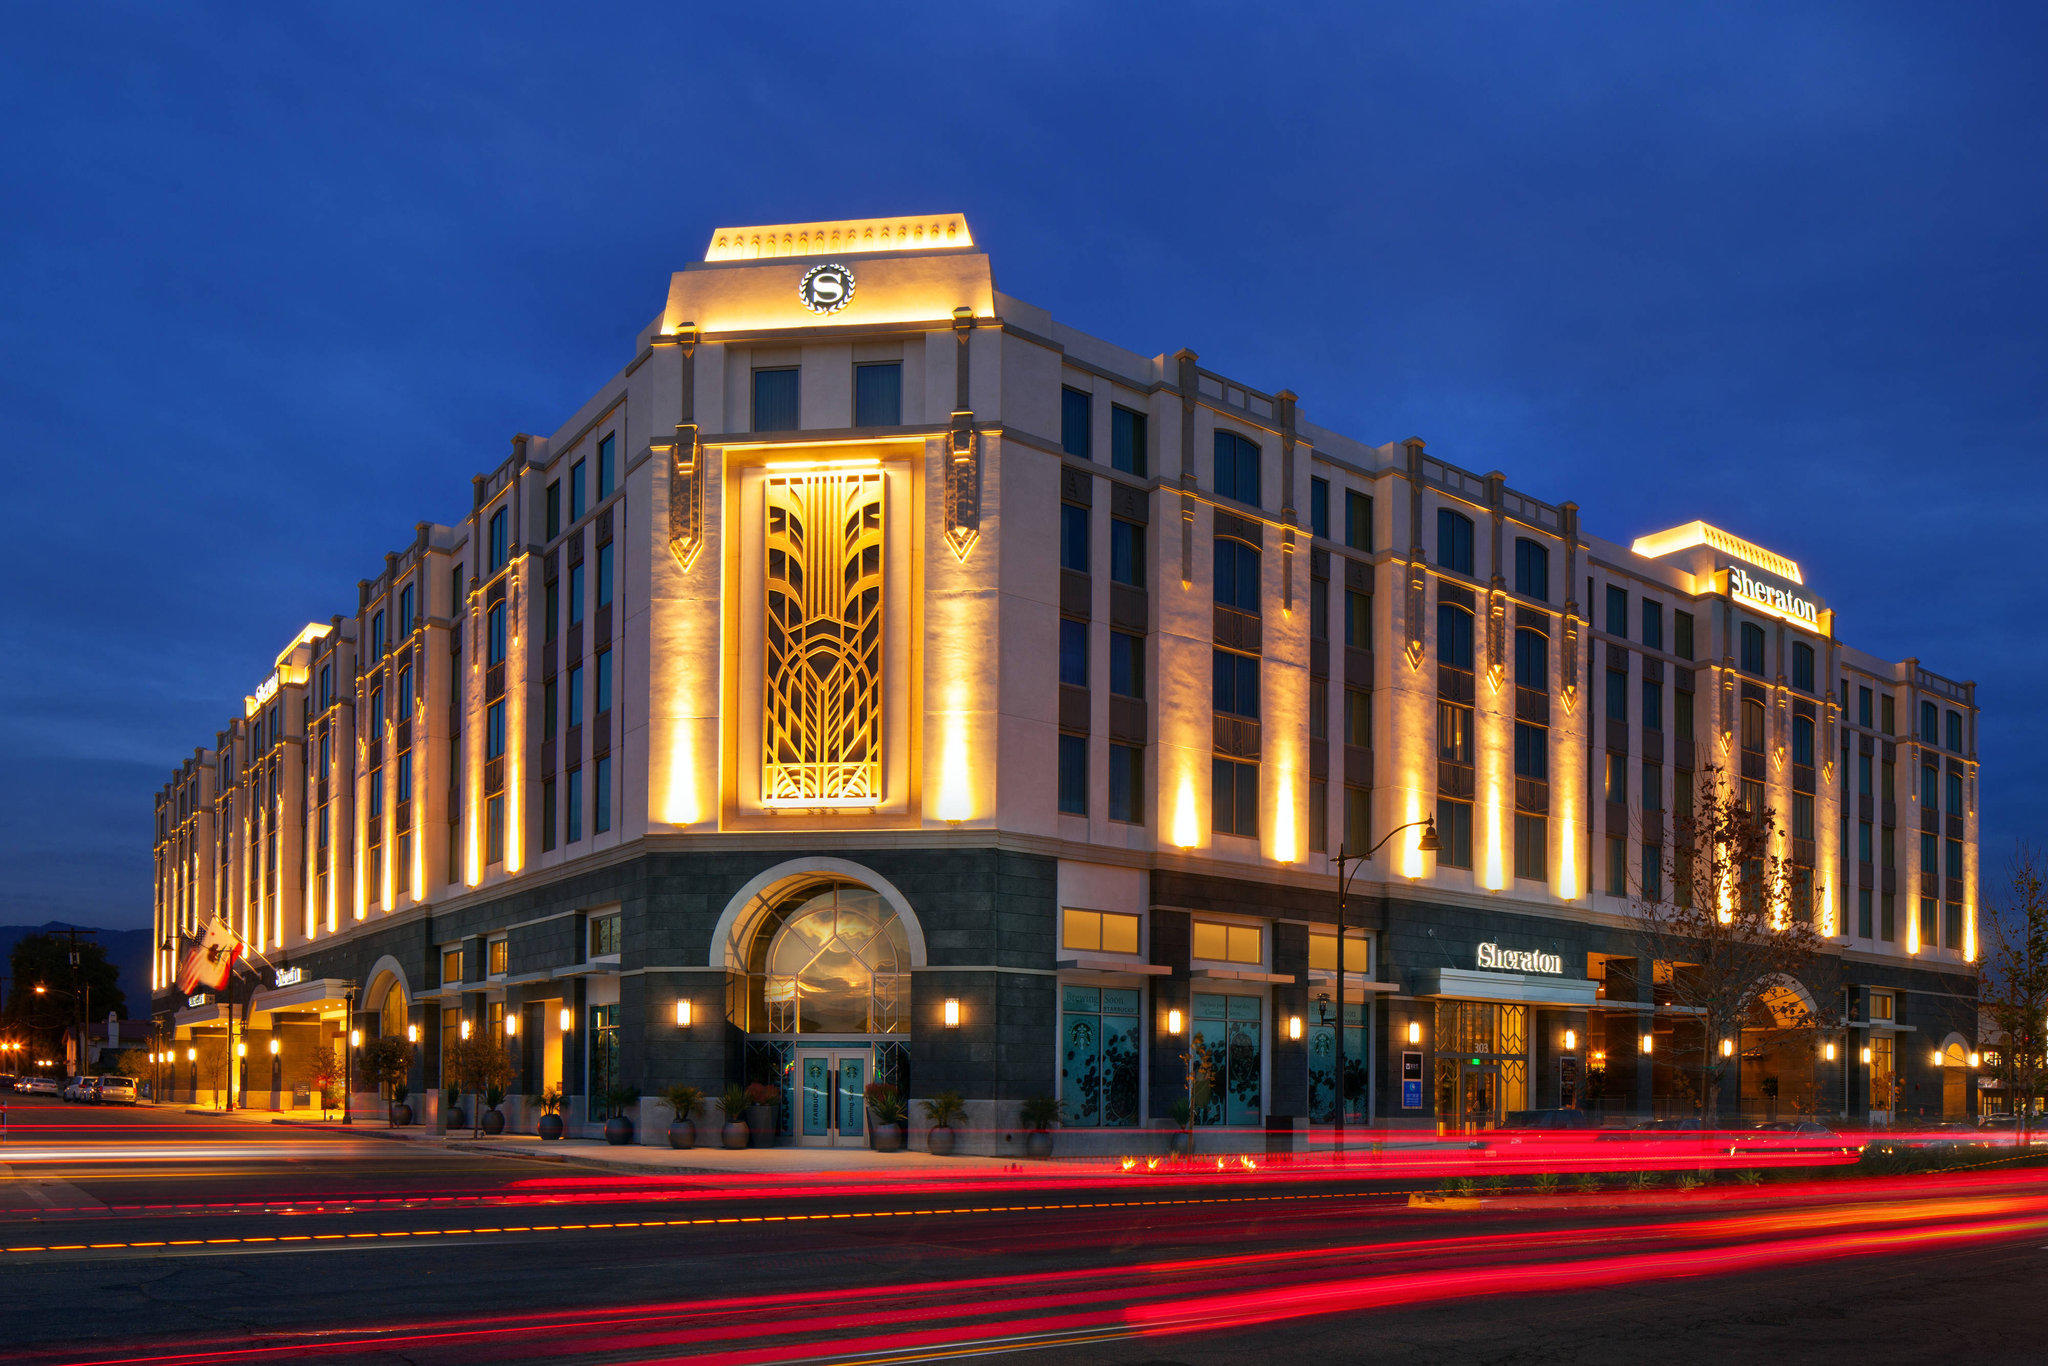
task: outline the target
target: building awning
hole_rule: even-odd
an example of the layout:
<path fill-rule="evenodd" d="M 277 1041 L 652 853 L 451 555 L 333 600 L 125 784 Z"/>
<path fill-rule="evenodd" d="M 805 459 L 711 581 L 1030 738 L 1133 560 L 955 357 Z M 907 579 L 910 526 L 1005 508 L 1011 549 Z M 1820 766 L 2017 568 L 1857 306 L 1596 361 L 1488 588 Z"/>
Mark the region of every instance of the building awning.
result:
<path fill-rule="evenodd" d="M 251 1013 L 300 1008 L 328 1004 L 341 1005 L 353 984 L 341 979 L 314 979 L 286 987 L 256 991 L 251 1000 Z"/>
<path fill-rule="evenodd" d="M 1167 966 L 1119 959 L 1077 956 L 1059 958 L 1056 962 L 1057 968 L 1064 972 L 1151 976 L 1168 976 L 1173 970 Z"/>
<path fill-rule="evenodd" d="M 1189 976 L 1195 980 L 1224 981 L 1285 985 L 1293 985 L 1299 980 L 1295 974 L 1271 973 L 1258 970 L 1204 967 L 1193 969 Z"/>
<path fill-rule="evenodd" d="M 196 1007 L 190 1007 L 177 1011 L 173 1017 L 173 1025 L 177 1028 L 185 1028 L 216 1024 L 224 1024 L 228 1018 L 228 1008 L 225 1003 L 215 1001 Z"/>
<path fill-rule="evenodd" d="M 1582 1007 L 1596 1004 L 1598 983 L 1591 979 L 1577 979 L 1545 974 L 1529 974 L 1453 968 L 1426 969 L 1420 976 L 1418 995 L 1452 997 L 1481 1000 Z"/>

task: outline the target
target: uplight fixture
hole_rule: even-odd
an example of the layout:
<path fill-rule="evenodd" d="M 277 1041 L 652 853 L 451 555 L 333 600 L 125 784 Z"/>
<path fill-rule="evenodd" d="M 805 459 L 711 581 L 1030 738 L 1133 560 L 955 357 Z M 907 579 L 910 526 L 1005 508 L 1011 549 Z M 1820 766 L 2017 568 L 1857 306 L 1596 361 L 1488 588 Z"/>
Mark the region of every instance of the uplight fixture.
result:
<path fill-rule="evenodd" d="M 943 1023 L 946 1028 L 951 1029 L 958 1028 L 960 1021 L 960 1003 L 958 998 L 946 998 L 943 1003 Z"/>

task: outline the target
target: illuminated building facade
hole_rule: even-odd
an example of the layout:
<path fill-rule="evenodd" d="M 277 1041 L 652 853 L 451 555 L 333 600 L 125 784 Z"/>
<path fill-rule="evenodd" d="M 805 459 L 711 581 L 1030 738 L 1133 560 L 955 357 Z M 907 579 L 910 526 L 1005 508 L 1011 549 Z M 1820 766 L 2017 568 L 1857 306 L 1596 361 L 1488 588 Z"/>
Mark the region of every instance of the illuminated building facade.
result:
<path fill-rule="evenodd" d="M 1659 987 L 1684 966 L 1638 961 L 1627 909 L 1655 885 L 1695 773 L 1715 767 L 1773 809 L 1843 984 L 1786 984 L 1781 1000 L 1850 1010 L 1822 1056 L 1789 1061 L 1745 1040 L 1726 1100 L 1763 1114 L 1967 1107 L 1932 1058 L 1974 1030 L 1978 715 L 1970 685 L 1849 649 L 1797 563 L 1698 522 L 1624 544 L 1587 535 L 1576 513 L 1432 456 L 1419 439 L 1372 447 L 1308 422 L 1290 391 L 1264 392 L 1204 369 L 1191 350 L 1147 358 L 1074 330 L 998 290 L 962 218 L 947 216 L 722 230 L 672 284 L 629 363 L 550 436 L 518 435 L 457 526 L 422 525 L 342 615 L 300 633 L 210 747 L 195 751 L 158 799 L 159 937 L 220 912 L 293 978 L 246 1003 L 254 1057 L 282 1030 L 332 1041 L 347 1025 L 416 1039 L 414 1094 L 435 1108 L 444 1045 L 479 1028 L 507 1040 L 524 1094 L 562 1086 L 574 1125 L 599 1119 L 611 1089 L 774 1082 L 790 1142 L 864 1142 L 863 1085 L 966 1095 L 973 1148 L 1015 1152 L 1020 1099 L 1060 1096 L 1068 1150 L 1128 1150 L 1190 1095 L 1206 1131 L 1333 1119 L 1340 1028 L 1360 1122 L 1486 1124 L 1509 1110 L 1578 1102 L 1629 1115 L 1676 1106 L 1679 1082 L 1659 1069 L 1686 1025 Z M 176 1088 L 209 1089 L 201 1046 L 226 1050 L 226 1003 L 170 999 L 171 948 L 156 981 Z M 1340 985 L 1332 854 L 1393 836 L 1350 885 Z M 248 1093 L 291 1103 L 291 1044 Z M 642 1137 L 655 1138 L 666 1111 L 642 1101 Z M 1422 820 L 1435 818 L 1440 852 L 1417 848 Z"/>

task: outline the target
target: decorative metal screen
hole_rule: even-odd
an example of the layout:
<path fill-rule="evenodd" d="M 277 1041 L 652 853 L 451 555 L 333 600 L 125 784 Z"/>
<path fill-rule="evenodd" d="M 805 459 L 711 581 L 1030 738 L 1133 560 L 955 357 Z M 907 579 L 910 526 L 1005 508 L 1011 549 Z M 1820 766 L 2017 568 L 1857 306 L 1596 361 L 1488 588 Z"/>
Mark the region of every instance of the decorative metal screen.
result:
<path fill-rule="evenodd" d="M 880 471 L 772 475 L 766 482 L 766 575 L 764 655 L 763 793 L 766 804 L 800 806 L 870 806 L 882 801 L 883 546 L 884 482 Z"/>

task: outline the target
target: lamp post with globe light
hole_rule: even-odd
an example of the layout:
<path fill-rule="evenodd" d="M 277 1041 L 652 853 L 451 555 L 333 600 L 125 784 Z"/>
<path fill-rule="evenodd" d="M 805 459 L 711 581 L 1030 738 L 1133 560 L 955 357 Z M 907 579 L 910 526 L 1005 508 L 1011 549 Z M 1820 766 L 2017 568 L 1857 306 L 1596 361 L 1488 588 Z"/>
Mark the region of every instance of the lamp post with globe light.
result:
<path fill-rule="evenodd" d="M 1422 828 L 1416 846 L 1417 852 L 1435 854 L 1440 848 L 1433 815 L 1394 827 L 1362 854 L 1347 854 L 1343 843 L 1329 861 L 1336 866 L 1338 877 L 1336 923 L 1336 1009 L 1335 1013 L 1336 1067 L 1334 1082 L 1336 1105 L 1332 1153 L 1341 1161 L 1345 1140 L 1347 1064 L 1344 1015 L 1345 993 L 1346 896 L 1351 877 L 1396 835 L 1408 829 Z"/>

